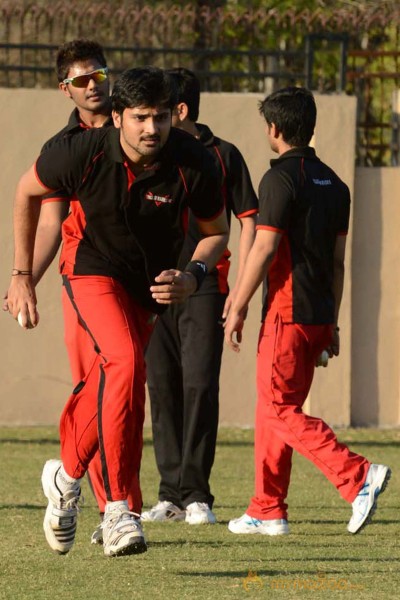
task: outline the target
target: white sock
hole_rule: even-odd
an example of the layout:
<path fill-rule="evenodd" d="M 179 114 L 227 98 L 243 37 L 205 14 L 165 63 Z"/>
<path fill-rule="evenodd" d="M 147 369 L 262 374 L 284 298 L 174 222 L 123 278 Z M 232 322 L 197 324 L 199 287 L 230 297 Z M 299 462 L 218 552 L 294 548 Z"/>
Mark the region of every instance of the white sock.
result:
<path fill-rule="evenodd" d="M 123 501 L 119 501 L 107 502 L 105 506 L 105 514 L 119 508 L 125 508 L 123 509 L 129 510 L 128 505 L 128 501 L 126 500 L 121 500 Z"/>
<path fill-rule="evenodd" d="M 57 473 L 56 478 L 56 483 L 62 494 L 63 493 L 71 489 L 71 487 L 75 487 L 79 483 L 80 479 L 73 478 L 67 474 L 63 466 L 62 465 Z"/>

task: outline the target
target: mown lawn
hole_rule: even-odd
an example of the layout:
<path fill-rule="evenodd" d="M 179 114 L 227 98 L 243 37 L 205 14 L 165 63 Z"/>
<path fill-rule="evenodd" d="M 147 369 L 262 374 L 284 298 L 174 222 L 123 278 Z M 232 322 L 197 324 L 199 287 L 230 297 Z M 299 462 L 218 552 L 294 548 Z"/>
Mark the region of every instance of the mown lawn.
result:
<path fill-rule="evenodd" d="M 341 598 L 387 600 L 400 597 L 400 562 L 399 525 L 400 491 L 398 471 L 400 430 L 342 430 L 339 434 L 340 439 L 373 461 L 389 464 L 393 472 L 387 491 L 380 499 L 379 508 L 371 525 L 358 535 L 352 536 L 345 529 L 352 510 L 318 471 L 301 457 L 295 456 L 289 502 L 291 535 L 273 538 L 262 536 L 235 536 L 226 529 L 228 520 L 243 513 L 253 489 L 252 430 L 221 429 L 212 481 L 218 525 L 190 526 L 184 523 L 146 524 L 145 529 L 150 548 L 146 554 L 115 559 L 105 559 L 101 548 L 90 545 L 90 534 L 98 522 L 97 508 L 85 481 L 84 484 L 85 506 L 80 516 L 76 544 L 67 556 L 54 555 L 47 547 L 42 530 L 45 503 L 40 486 L 40 477 L 44 461 L 59 454 L 56 428 L 0 428 L 0 599 L 35 600 L 123 600 L 132 598 L 177 600 L 189 598 L 196 600 L 260 598 L 331 598 L 335 600 Z M 150 434 L 146 430 L 142 477 L 145 504 L 150 507 L 157 499 L 157 477 Z"/>

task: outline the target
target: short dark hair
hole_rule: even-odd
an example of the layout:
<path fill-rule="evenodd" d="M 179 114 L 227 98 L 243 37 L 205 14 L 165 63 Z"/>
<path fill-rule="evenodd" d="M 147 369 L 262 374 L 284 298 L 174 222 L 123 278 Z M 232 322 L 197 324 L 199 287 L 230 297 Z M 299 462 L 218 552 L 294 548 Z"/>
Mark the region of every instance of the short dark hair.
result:
<path fill-rule="evenodd" d="M 81 62 L 93 59 L 97 61 L 102 67 L 106 67 L 107 63 L 101 46 L 97 42 L 87 39 L 82 38 L 67 42 L 58 48 L 56 59 L 56 70 L 58 81 L 61 82 L 68 77 L 69 70 L 74 63 Z"/>
<path fill-rule="evenodd" d="M 274 124 L 282 134 L 284 141 L 288 144 L 295 147 L 303 147 L 308 145 L 314 132 L 317 114 L 315 100 L 311 91 L 305 88 L 292 86 L 281 89 L 268 96 L 259 103 L 259 110 L 269 125 Z"/>
<path fill-rule="evenodd" d="M 200 82 L 194 72 L 186 68 L 178 67 L 179 68 L 168 69 L 167 71 L 170 76 L 174 78 L 177 86 L 178 99 L 177 103 L 184 102 L 188 108 L 188 117 L 191 121 L 196 122 L 199 116 L 200 94 Z"/>
<path fill-rule="evenodd" d="M 119 77 L 114 86 L 112 93 L 112 109 L 121 115 L 126 108 L 132 108 L 141 106 L 152 107 L 161 106 L 171 109 L 177 104 L 177 95 L 175 83 L 165 70 L 157 67 L 149 66 L 134 68 L 127 70 Z"/>

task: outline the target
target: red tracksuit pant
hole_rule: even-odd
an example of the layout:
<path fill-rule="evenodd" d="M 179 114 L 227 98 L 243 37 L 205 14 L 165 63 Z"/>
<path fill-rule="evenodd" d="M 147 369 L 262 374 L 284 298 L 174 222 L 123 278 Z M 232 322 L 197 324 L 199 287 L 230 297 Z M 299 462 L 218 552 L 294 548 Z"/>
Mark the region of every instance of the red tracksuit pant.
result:
<path fill-rule="evenodd" d="M 353 502 L 366 477 L 370 463 L 363 457 L 352 452 L 343 444 L 339 443 L 334 433 L 326 423 L 320 419 L 306 415 L 302 410 L 312 382 L 316 359 L 324 348 L 331 343 L 332 326 L 285 324 L 278 318 L 274 323 L 266 322 L 261 326 L 257 360 L 257 391 L 258 395 L 255 426 L 255 493 L 246 512 L 257 520 L 287 518 L 287 506 L 285 502 L 290 481 L 292 453 L 294 449 L 314 463 L 333 484 L 346 501 Z"/>
<path fill-rule="evenodd" d="M 61 456 L 66 472 L 74 477 L 82 477 L 88 468 L 100 511 L 104 512 L 105 502 L 128 499 L 129 507 L 137 513 L 141 513 L 142 499 L 138 476 L 143 444 L 142 435 L 144 416 L 145 390 L 145 367 L 143 353 L 152 329 L 152 315 L 134 302 L 121 285 L 111 278 L 98 276 L 64 277 L 63 300 L 66 344 L 69 355 L 75 388 L 65 407 L 60 422 Z"/>

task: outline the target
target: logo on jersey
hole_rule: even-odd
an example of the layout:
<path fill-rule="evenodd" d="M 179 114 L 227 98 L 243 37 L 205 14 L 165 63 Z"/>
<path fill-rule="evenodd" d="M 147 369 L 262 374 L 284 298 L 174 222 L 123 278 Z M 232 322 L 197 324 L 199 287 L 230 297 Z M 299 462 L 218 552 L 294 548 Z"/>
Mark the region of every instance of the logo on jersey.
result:
<path fill-rule="evenodd" d="M 329 179 L 319 179 L 313 178 L 313 183 L 316 185 L 324 186 L 328 186 L 332 185 L 332 181 Z"/>
<path fill-rule="evenodd" d="M 155 203 L 157 207 L 163 204 L 169 204 L 173 203 L 173 200 L 170 195 L 162 196 L 154 194 L 150 191 L 147 191 L 145 195 L 145 199 L 151 201 Z"/>

